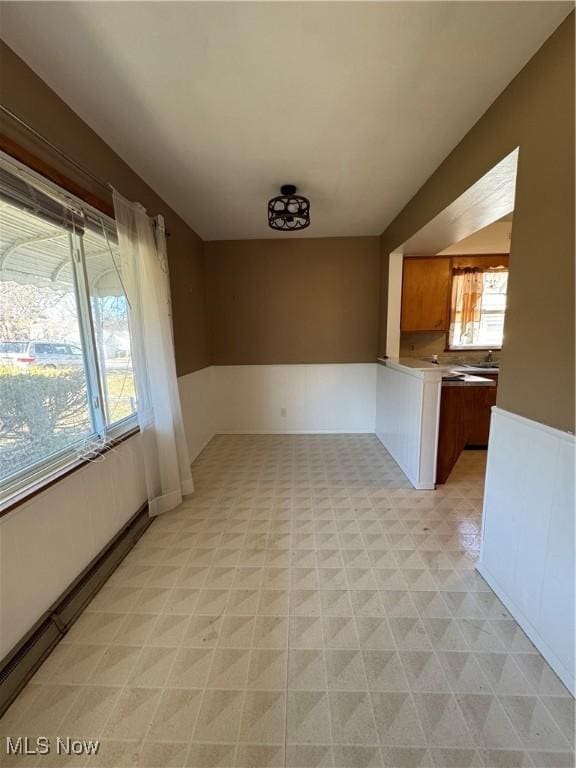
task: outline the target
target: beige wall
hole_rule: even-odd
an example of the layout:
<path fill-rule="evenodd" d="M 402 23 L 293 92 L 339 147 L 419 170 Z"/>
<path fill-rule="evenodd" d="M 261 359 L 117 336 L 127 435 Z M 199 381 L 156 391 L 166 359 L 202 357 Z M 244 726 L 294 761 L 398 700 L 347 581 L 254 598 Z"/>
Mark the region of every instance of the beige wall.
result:
<path fill-rule="evenodd" d="M 510 266 L 508 302 L 498 399 L 500 407 L 560 429 L 574 430 L 574 144 L 574 16 L 573 12 L 512 82 L 407 205 L 382 235 L 382 295 L 387 296 L 388 254 L 429 221 L 516 147 L 520 147 Z M 386 328 L 386 303 L 383 299 L 380 320 L 380 351 L 385 352 Z"/>
<path fill-rule="evenodd" d="M 0 43 L 2 102 L 97 175 L 112 182 L 127 197 L 141 201 L 152 213 L 164 213 L 171 236 L 169 243 L 177 364 L 181 375 L 213 363 L 226 364 L 372 361 L 378 351 L 377 333 L 383 353 L 386 335 L 387 254 L 412 235 L 518 145 L 520 149 L 506 332 L 498 405 L 550 425 L 572 430 L 574 416 L 574 22 L 573 14 L 527 65 L 386 230 L 380 240 L 383 263 L 380 270 L 377 237 L 213 242 L 205 244 L 205 254 L 200 239 L 116 154 L 7 47 Z M 100 196 L 102 192 L 38 142 L 2 119 L 2 131 Z M 204 278 L 208 284 L 209 312 Z"/>
<path fill-rule="evenodd" d="M 377 237 L 215 242 L 205 244 L 150 187 L 145 184 L 12 50 L 0 41 L 0 83 L 2 103 L 97 176 L 112 183 L 126 197 L 142 202 L 151 213 L 163 213 L 171 236 L 168 242 L 177 366 L 180 376 L 211 364 L 227 364 L 325 362 L 372 362 L 377 354 L 379 279 L 379 242 Z M 0 131 L 41 159 L 100 198 L 105 192 L 38 140 L 0 115 Z M 206 293 L 206 267 L 210 278 L 210 313 Z"/>
<path fill-rule="evenodd" d="M 110 182 L 124 195 L 145 205 L 151 214 L 163 213 L 171 236 L 168 242 L 177 366 L 179 376 L 210 365 L 202 241 L 186 223 L 148 186 L 7 46 L 0 40 L 0 80 L 1 102 L 52 142 L 100 178 Z M 81 173 L 41 142 L 0 114 L 0 131 L 48 164 L 99 197 L 105 196 L 105 190 L 91 182 Z"/>
<path fill-rule="evenodd" d="M 497 254 L 510 252 L 512 228 L 512 220 L 506 221 L 497 221 L 439 252 L 439 255 L 458 255 L 469 254 L 473 255 L 482 254 Z"/>
<path fill-rule="evenodd" d="M 209 304 L 211 312 L 213 363 L 218 364 L 335 363 L 374 362 L 377 349 L 379 289 L 379 237 L 351 237 L 345 238 L 289 239 L 209 242 L 205 244 Z"/>

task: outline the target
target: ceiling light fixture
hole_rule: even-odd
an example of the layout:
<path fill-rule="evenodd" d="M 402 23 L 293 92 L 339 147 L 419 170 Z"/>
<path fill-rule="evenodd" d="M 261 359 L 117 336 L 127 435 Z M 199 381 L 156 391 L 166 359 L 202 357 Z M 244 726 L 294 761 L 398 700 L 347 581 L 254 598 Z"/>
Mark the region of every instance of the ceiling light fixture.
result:
<path fill-rule="evenodd" d="M 273 229 L 285 231 L 294 231 L 304 229 L 310 225 L 310 201 L 306 198 L 296 194 L 297 188 L 293 185 L 283 185 L 281 188 L 281 195 L 272 198 L 268 203 L 268 224 Z"/>

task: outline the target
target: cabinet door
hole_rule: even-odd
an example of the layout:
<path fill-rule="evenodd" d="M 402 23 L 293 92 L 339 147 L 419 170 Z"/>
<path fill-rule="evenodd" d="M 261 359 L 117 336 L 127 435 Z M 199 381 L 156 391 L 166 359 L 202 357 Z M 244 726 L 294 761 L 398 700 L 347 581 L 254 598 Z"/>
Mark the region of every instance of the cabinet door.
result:
<path fill-rule="evenodd" d="M 451 262 L 449 257 L 437 258 L 406 258 L 403 263 L 403 273 L 401 327 L 401 331 L 447 331 L 449 327 L 449 312 L 451 281 Z"/>
<path fill-rule="evenodd" d="M 470 391 L 474 394 L 470 404 L 470 418 L 466 440 L 466 445 L 484 446 L 488 445 L 490 428 L 491 410 L 496 403 L 497 387 L 471 387 Z"/>

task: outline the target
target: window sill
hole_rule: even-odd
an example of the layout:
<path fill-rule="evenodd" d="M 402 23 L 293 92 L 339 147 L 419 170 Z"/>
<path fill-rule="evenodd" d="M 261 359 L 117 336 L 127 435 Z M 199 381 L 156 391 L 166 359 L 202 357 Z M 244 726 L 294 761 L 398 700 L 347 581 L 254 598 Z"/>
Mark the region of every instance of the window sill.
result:
<path fill-rule="evenodd" d="M 502 348 L 498 346 L 486 347 L 488 346 L 462 346 L 458 347 L 454 346 L 444 348 L 444 353 L 453 352 L 467 352 L 465 351 L 474 352 L 486 352 L 490 351 L 495 352 L 500 352 Z"/>
<path fill-rule="evenodd" d="M 77 458 L 55 470 L 41 479 L 18 491 L 0 503 L 0 518 L 8 514 L 57 483 L 90 463 L 94 459 Z M 140 432 L 140 427 L 131 425 L 123 431 L 117 433 L 99 450 L 95 452 L 93 456 L 103 455 Z"/>

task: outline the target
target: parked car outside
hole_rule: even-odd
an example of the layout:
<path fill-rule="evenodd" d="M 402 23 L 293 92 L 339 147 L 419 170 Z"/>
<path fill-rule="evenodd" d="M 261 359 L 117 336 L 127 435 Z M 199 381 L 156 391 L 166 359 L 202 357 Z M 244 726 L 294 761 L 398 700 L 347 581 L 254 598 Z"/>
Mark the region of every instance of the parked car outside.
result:
<path fill-rule="evenodd" d="M 11 365 L 23 368 L 30 366 L 35 366 L 54 369 L 75 367 L 83 365 L 83 353 L 81 348 L 68 342 L 40 341 L 6 341 L 0 343 L 0 364 Z"/>

